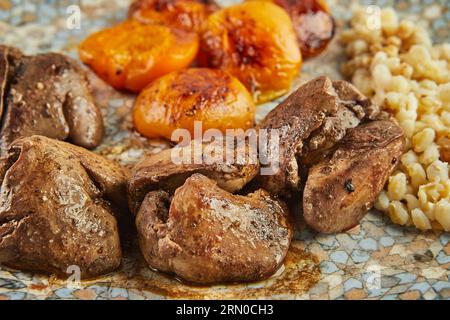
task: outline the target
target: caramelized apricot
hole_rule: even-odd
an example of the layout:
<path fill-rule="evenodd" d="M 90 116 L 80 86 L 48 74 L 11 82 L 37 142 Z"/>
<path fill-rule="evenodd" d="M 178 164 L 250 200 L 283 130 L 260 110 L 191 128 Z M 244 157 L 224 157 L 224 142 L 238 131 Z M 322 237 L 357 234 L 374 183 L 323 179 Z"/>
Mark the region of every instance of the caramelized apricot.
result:
<path fill-rule="evenodd" d="M 269 2 L 251 1 L 225 8 L 214 13 L 208 17 L 202 32 L 199 60 L 202 65 L 224 70 L 237 77 L 252 93 L 257 102 L 263 102 L 274 98 L 288 91 L 294 78 L 298 74 L 302 59 L 291 19 L 283 9 L 276 5 Z"/>
<path fill-rule="evenodd" d="M 194 135 L 194 121 L 201 121 L 203 131 L 212 128 L 218 129 L 223 132 L 227 129 L 249 129 L 254 124 L 255 107 L 250 94 L 241 82 L 237 79 L 220 70 L 201 68 L 194 68 L 168 74 L 156 80 L 142 91 L 135 102 L 133 116 L 135 128 L 143 135 L 149 137 L 161 137 L 172 140 L 172 132 L 178 128 L 184 128 Z"/>
<path fill-rule="evenodd" d="M 126 89 L 137 92 L 142 89 L 153 80 L 165 74 L 182 69 L 190 65 L 197 53 L 199 43 L 198 36 L 194 33 L 190 33 L 159 25 L 147 25 L 131 19 L 115 26 L 98 32 L 91 35 L 80 44 L 79 53 L 81 60 L 88 65 L 103 79 L 117 89 Z"/>
<path fill-rule="evenodd" d="M 202 24 L 210 13 L 214 11 L 217 7 L 215 3 L 209 1 L 193 0 L 135 0 L 130 6 L 127 17 L 132 18 L 144 23 L 149 23 L 167 25 L 189 31 L 199 31 Z"/>
<path fill-rule="evenodd" d="M 333 38 L 335 30 L 335 25 L 333 17 L 329 13 L 329 9 L 324 0 L 268 0 L 284 8 L 291 17 L 298 39 L 302 55 L 305 58 L 315 56 L 322 52 Z"/>

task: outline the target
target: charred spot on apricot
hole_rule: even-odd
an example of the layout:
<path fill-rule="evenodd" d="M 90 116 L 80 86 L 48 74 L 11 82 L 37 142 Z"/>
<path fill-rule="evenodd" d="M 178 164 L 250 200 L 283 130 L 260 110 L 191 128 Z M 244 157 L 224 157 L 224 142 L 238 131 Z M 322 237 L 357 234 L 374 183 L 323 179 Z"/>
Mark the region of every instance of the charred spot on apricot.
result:
<path fill-rule="evenodd" d="M 157 0 L 154 5 L 154 8 L 155 10 L 160 12 L 168 7 L 169 3 L 169 1 L 165 0 L 167 1 L 162 0 L 161 2 L 161 0 L 159 1 Z"/>
<path fill-rule="evenodd" d="M 228 75 L 220 74 L 217 71 L 210 70 L 200 75 L 194 74 L 189 72 L 180 76 L 179 81 L 171 86 L 173 90 L 179 91 L 181 96 L 187 98 L 187 97 L 196 96 L 196 106 L 201 107 L 207 103 L 225 101 L 227 96 L 230 92 L 229 86 L 231 79 Z"/>
<path fill-rule="evenodd" d="M 174 0 L 139 0 L 133 2 L 130 7 L 130 14 L 133 14 L 135 11 L 142 10 L 154 9 L 157 12 L 161 12 L 171 8 L 175 5 L 176 1 Z"/>
<path fill-rule="evenodd" d="M 228 36 L 229 36 L 231 45 L 234 47 L 234 53 L 233 58 L 236 65 L 248 65 L 263 66 L 262 59 L 264 50 L 264 46 L 258 42 L 259 40 L 255 34 L 253 30 L 255 26 L 255 22 L 253 19 L 249 19 L 246 23 L 245 27 L 242 27 L 230 29 Z"/>

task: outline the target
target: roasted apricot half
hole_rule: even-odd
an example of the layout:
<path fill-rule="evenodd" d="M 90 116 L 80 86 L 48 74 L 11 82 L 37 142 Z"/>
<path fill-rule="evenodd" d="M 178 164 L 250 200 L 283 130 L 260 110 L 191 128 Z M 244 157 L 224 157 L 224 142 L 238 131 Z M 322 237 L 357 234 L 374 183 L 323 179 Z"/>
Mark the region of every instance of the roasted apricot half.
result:
<path fill-rule="evenodd" d="M 174 29 L 164 26 L 143 24 L 134 20 L 128 20 L 115 26 L 98 32 L 91 35 L 80 44 L 79 53 L 81 60 L 88 65 L 103 79 L 117 89 L 126 89 L 138 92 L 155 79 L 165 74 L 185 68 L 194 60 L 198 51 L 199 40 L 197 34 Z"/>
<path fill-rule="evenodd" d="M 333 38 L 335 31 L 335 25 L 333 17 L 330 15 L 328 6 L 324 0 L 268 0 L 280 6 L 286 10 L 292 19 L 303 58 L 306 58 L 315 56 L 322 52 Z"/>
<path fill-rule="evenodd" d="M 228 129 L 247 129 L 253 126 L 255 113 L 255 106 L 250 94 L 242 83 L 234 77 L 220 70 L 201 68 L 192 68 L 168 74 L 156 80 L 144 89 L 137 98 L 134 106 L 133 117 L 135 128 L 143 135 L 147 137 L 160 137 L 176 141 L 176 137 L 172 137 L 173 131 L 179 128 L 187 129 L 192 137 L 194 133 L 194 121 L 201 121 L 202 131 L 214 128 L 224 132 Z"/>
<path fill-rule="evenodd" d="M 210 13 L 217 9 L 217 5 L 214 3 L 209 1 L 193 0 L 134 0 L 129 8 L 128 17 L 144 23 L 149 23 L 167 25 L 189 31 L 199 31 L 202 24 Z"/>
<path fill-rule="evenodd" d="M 203 27 L 199 57 L 201 65 L 222 69 L 237 77 L 251 92 L 258 103 L 270 100 L 288 91 L 294 78 L 298 75 L 302 60 L 293 25 L 289 15 L 280 7 L 270 2 L 252 1 L 225 8 L 210 15 Z"/>

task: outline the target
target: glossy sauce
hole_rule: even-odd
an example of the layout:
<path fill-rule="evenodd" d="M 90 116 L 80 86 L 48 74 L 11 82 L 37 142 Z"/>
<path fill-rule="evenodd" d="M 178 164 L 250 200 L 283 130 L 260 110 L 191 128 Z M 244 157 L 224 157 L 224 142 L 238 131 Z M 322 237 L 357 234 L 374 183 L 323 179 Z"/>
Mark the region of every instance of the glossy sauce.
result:
<path fill-rule="evenodd" d="M 114 287 L 141 292 L 145 291 L 173 299 L 253 299 L 264 297 L 268 298 L 279 295 L 301 296 L 316 284 L 320 279 L 319 261 L 316 256 L 300 248 L 300 242 L 293 242 L 284 263 L 278 272 L 268 279 L 255 283 L 219 284 L 211 286 L 201 286 L 188 283 L 170 275 L 149 269 L 141 255 L 136 247 L 124 249 L 125 255 L 121 269 L 106 276 L 80 282 L 82 289 L 94 285 L 103 285 L 111 283 Z M 49 284 L 53 290 L 66 286 L 66 282 L 61 279 L 50 277 Z M 37 290 L 44 290 L 40 286 Z"/>

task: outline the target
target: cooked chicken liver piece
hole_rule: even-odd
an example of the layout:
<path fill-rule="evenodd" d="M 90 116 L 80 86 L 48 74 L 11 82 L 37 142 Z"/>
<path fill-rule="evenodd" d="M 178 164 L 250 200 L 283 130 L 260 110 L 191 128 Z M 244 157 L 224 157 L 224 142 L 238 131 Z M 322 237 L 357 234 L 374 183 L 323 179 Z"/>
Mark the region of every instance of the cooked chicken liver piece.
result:
<path fill-rule="evenodd" d="M 276 175 L 256 177 L 254 187 L 264 187 L 273 194 L 288 198 L 301 199 L 305 219 L 308 225 L 320 232 L 339 232 L 357 225 L 366 212 L 371 208 L 376 197 L 383 187 L 390 174 L 394 169 L 403 150 L 403 134 L 401 129 L 387 113 L 383 112 L 351 84 L 344 81 L 332 81 L 325 77 L 319 77 L 307 83 L 301 87 L 267 115 L 260 125 L 261 129 L 279 129 L 280 144 L 280 170 Z"/>
<path fill-rule="evenodd" d="M 289 220 L 287 207 L 269 195 L 266 191 L 259 190 L 247 196 L 233 195 L 217 186 L 216 182 L 200 174 L 192 174 L 181 187 L 176 190 L 172 198 L 165 191 L 154 191 L 147 194 L 137 215 L 136 221 L 141 249 L 148 264 L 152 267 L 162 271 L 172 273 L 189 282 L 204 284 L 241 281 L 254 281 L 264 279 L 275 273 L 282 263 L 289 247 L 292 236 L 292 226 Z"/>
<path fill-rule="evenodd" d="M 299 190 L 301 186 L 299 167 L 312 165 L 326 155 L 333 146 L 345 136 L 347 130 L 355 127 L 370 117 L 380 114 L 379 108 L 375 106 L 352 85 L 344 81 L 333 81 L 326 77 L 322 76 L 309 81 L 299 88 L 267 115 L 258 127 L 269 131 L 277 128 L 280 142 L 279 156 L 280 170 L 274 175 L 261 176 L 257 178 L 257 184 L 272 193 L 289 197 L 293 191 Z"/>
<path fill-rule="evenodd" d="M 195 173 L 200 173 L 216 181 L 221 188 L 233 193 L 240 190 L 257 175 L 259 168 L 256 143 L 252 143 L 249 138 L 242 138 L 229 140 L 225 139 L 219 139 L 209 142 L 199 143 L 193 140 L 188 146 L 169 149 L 141 160 L 133 169 L 128 189 L 130 202 L 130 210 L 136 214 L 141 203 L 148 192 L 156 190 L 163 190 L 172 193 L 185 182 L 188 177 Z"/>
<path fill-rule="evenodd" d="M 126 203 L 126 182 L 130 174 L 118 165 L 100 156 L 79 147 L 60 141 L 41 136 L 20 138 L 12 143 L 2 164 L 0 175 L 1 182 L 0 199 L 0 263 L 17 269 L 58 275 L 67 277 L 67 268 L 73 264 L 79 267 L 83 278 L 95 277 L 117 269 L 121 262 L 121 249 L 117 224 L 115 216 L 119 213 L 117 208 Z"/>
<path fill-rule="evenodd" d="M 41 135 L 61 140 L 68 140 L 73 143 L 88 148 L 94 148 L 100 144 L 103 134 L 103 122 L 100 109 L 94 104 L 87 79 L 85 74 L 76 63 L 67 57 L 56 53 L 49 53 L 30 56 L 23 55 L 18 49 L 6 46 L 0 46 L 0 115 L 2 119 L 0 133 L 0 146 L 3 154 L 6 150 L 8 145 L 18 138 L 34 135 Z"/>
<path fill-rule="evenodd" d="M 377 196 L 383 188 L 386 181 L 396 166 L 404 148 L 403 132 L 394 122 L 381 120 L 367 123 L 349 130 L 345 138 L 341 140 L 329 157 L 316 164 L 310 169 L 303 194 L 303 213 L 306 223 L 317 231 L 326 233 L 341 232 L 356 226 L 362 218 L 372 206 Z"/>

